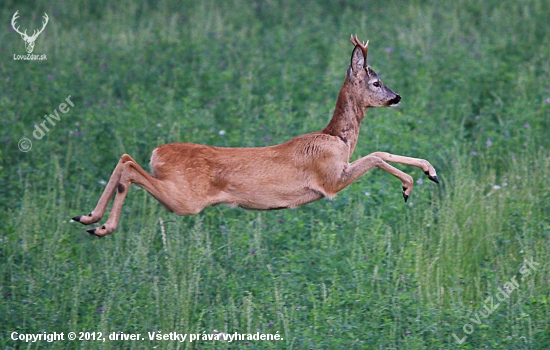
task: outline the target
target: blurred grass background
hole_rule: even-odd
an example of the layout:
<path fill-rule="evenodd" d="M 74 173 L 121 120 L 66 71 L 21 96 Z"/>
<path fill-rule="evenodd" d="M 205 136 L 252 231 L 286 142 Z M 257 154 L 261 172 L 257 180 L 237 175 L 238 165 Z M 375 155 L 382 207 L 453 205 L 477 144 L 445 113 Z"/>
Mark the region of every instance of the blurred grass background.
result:
<path fill-rule="evenodd" d="M 7 1 L 2 1 L 0 126 L 0 344 L 1 348 L 168 349 L 447 349 L 459 346 L 451 334 L 464 337 L 463 324 L 470 323 L 475 327 L 460 349 L 550 349 L 550 185 L 550 45 L 548 19 L 549 1 L 343 1 L 83 1 Z M 91 211 L 121 154 L 129 153 L 147 169 L 150 153 L 157 144 L 180 141 L 232 147 L 272 145 L 324 127 L 331 115 L 353 49 L 348 39 L 351 32 L 370 42 L 369 62 L 387 85 L 404 97 L 398 109 L 372 109 L 367 112 L 353 160 L 377 150 L 427 159 L 437 168 L 442 185 L 430 184 L 419 169 L 399 166 L 418 180 L 408 204 L 403 204 L 399 181 L 378 169 L 368 173 L 332 200 L 322 200 L 294 210 L 259 212 L 216 206 L 191 217 L 178 217 L 165 211 L 147 192 L 134 188 L 127 198 L 118 230 L 103 240 L 87 236 L 82 225 L 68 223 L 70 217 Z M 68 342 L 26 344 L 10 340 L 11 331 L 22 333 L 82 331 L 140 333 L 152 332 L 211 333 L 214 329 L 231 333 L 280 332 L 283 342 L 186 343 L 164 342 Z M 518 275 L 525 257 L 541 264 L 499 308 L 478 326 L 470 320 L 505 282 Z M 23 40 L 11 29 L 10 20 L 17 9 L 21 28 L 38 29 L 45 11 L 51 20 L 36 42 L 34 54 L 47 53 L 47 61 L 14 61 L 13 54 L 25 54 Z M 35 141 L 31 132 L 70 95 L 75 105 L 43 138 Z M 20 152 L 16 144 L 24 136 L 34 142 L 30 153 Z"/>

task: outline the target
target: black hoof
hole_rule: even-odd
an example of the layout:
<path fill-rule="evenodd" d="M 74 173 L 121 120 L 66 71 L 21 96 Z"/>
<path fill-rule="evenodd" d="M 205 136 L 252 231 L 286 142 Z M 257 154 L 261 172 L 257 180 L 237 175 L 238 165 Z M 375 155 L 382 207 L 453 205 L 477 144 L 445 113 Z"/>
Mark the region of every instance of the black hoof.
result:
<path fill-rule="evenodd" d="M 95 235 L 95 230 L 96 232 L 97 228 L 92 228 L 85 231 L 91 234 Z"/>
<path fill-rule="evenodd" d="M 428 177 L 430 180 L 434 182 L 439 184 L 439 181 L 437 175 L 433 176 L 429 175 L 429 172 L 428 171 L 424 171 L 424 172 Z"/>
<path fill-rule="evenodd" d="M 409 196 L 403 192 L 403 197 L 406 204 L 407 201 Z"/>
<path fill-rule="evenodd" d="M 81 216 L 76 216 L 72 218 L 73 221 L 80 222 L 80 220 L 82 216 L 80 215 Z"/>

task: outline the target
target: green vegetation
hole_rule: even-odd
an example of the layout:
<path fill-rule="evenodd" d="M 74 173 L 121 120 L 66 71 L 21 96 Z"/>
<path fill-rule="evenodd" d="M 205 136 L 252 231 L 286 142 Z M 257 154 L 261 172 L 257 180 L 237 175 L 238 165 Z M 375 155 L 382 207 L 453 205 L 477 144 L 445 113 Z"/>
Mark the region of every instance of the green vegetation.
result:
<path fill-rule="evenodd" d="M 550 51 L 549 0 L 371 2 L 267 0 L 249 1 L 20 1 L 6 0 L 1 11 L 2 24 L 0 163 L 0 348 L 113 349 L 443 349 L 550 349 Z M 398 166 L 418 180 L 408 204 L 403 204 L 400 181 L 382 171 L 374 169 L 331 200 L 323 200 L 292 210 L 257 212 L 216 205 L 188 218 L 166 212 L 150 195 L 134 186 L 127 197 L 118 231 L 102 240 L 86 235 L 84 226 L 68 220 L 93 209 L 121 154 L 129 153 L 147 169 L 150 153 L 157 144 L 180 141 L 235 147 L 272 145 L 327 125 L 353 49 L 348 39 L 351 32 L 370 40 L 369 62 L 387 85 L 403 97 L 399 109 L 381 108 L 368 110 L 353 159 L 378 150 L 427 159 L 434 165 L 443 184 L 430 183 L 420 169 Z M 147 332 L 210 333 L 214 331 L 281 334 L 283 341 L 190 342 L 162 341 L 68 341 L 28 344 L 10 339 L 11 332 L 27 333 L 76 331 L 140 333 L 147 338 Z M 24 42 L 9 26 L 9 20 L 18 9 L 21 28 L 38 28 L 44 11 L 51 20 L 36 42 L 34 54 L 47 54 L 47 61 L 16 61 L 12 54 L 25 54 Z M 479 325 L 471 321 L 489 298 L 515 276 L 520 287 Z M 32 137 L 33 128 L 70 96 L 75 105 L 40 141 Z M 536 270 L 522 280 L 520 270 L 527 258 L 539 263 Z M 33 141 L 32 149 L 25 154 L 16 146 L 23 136 Z M 462 338 L 468 322 L 474 329 L 460 347 L 452 334 Z"/>

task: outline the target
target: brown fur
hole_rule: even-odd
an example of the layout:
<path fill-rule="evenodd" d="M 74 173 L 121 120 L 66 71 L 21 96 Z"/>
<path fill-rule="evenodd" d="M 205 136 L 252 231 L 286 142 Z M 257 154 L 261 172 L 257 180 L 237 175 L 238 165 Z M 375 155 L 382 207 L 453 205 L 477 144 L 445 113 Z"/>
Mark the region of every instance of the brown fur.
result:
<path fill-rule="evenodd" d="M 123 155 L 115 169 L 107 186 L 91 216 L 80 216 L 73 219 L 84 224 L 96 223 L 101 219 L 111 198 L 118 189 L 109 218 L 103 226 L 87 230 L 99 236 L 110 234 L 116 229 L 128 187 L 133 183 L 143 187 L 165 207 L 179 215 L 190 215 L 199 213 L 205 207 L 220 203 L 246 208 L 262 210 L 292 208 L 326 197 L 331 198 L 370 169 L 377 166 L 402 180 L 404 200 L 410 195 L 413 185 L 413 178 L 385 162 L 396 162 L 420 167 L 428 174 L 429 178 L 437 182 L 436 170 L 426 160 L 399 156 L 381 152 L 373 153 L 354 162 L 348 163 L 357 143 L 360 126 L 367 108 L 390 105 L 399 102 L 400 97 L 384 85 L 366 63 L 366 50 L 369 46 L 357 45 L 359 40 L 351 38 L 355 46 L 347 76 L 340 91 L 332 119 L 323 130 L 299 136 L 279 145 L 257 148 L 224 148 L 188 143 L 173 143 L 160 146 L 153 151 L 151 159 L 152 176 L 144 170 L 128 155 Z"/>

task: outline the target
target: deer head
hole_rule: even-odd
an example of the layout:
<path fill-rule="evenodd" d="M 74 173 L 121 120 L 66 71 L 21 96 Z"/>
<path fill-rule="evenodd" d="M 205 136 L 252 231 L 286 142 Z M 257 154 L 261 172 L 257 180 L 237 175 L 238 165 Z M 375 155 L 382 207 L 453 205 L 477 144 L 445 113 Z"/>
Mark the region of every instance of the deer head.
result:
<path fill-rule="evenodd" d="M 18 17 L 18 11 L 15 11 L 17 12 L 13 15 L 11 23 L 14 30 L 19 34 L 20 34 L 23 39 L 25 43 L 26 50 L 28 53 L 32 53 L 34 48 L 35 42 L 35 41 L 40 33 L 44 30 L 48 22 L 49 18 L 46 13 L 45 13 L 43 17 L 45 21 L 44 23 L 43 21 L 43 27 L 39 30 L 34 30 L 32 35 L 30 36 L 29 37 L 26 33 L 26 29 L 24 32 L 19 31 L 19 27 L 16 27 L 16 21 Z"/>
<path fill-rule="evenodd" d="M 351 90 L 358 96 L 365 106 L 375 107 L 384 106 L 394 106 L 398 104 L 401 98 L 400 96 L 384 85 L 371 67 L 367 65 L 368 41 L 362 44 L 357 38 L 352 35 L 350 39 L 355 46 L 351 58 L 351 62 L 347 72 L 347 77 L 350 84 L 351 82 Z"/>

